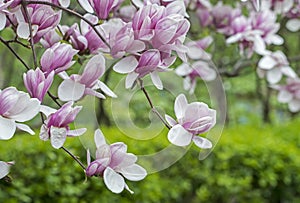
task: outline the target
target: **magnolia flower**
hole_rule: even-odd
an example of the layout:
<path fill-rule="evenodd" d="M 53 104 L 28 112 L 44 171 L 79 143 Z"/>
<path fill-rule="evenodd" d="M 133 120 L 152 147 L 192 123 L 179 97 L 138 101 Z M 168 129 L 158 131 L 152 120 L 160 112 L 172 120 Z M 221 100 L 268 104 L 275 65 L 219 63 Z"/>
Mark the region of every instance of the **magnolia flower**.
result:
<path fill-rule="evenodd" d="M 273 86 L 273 88 L 278 90 L 279 91 L 278 96 L 277 98 L 279 102 L 284 103 L 288 103 L 288 107 L 291 112 L 296 112 L 300 111 L 300 79 L 298 78 L 287 78 L 287 84 L 285 85 L 281 85 Z"/>
<path fill-rule="evenodd" d="M 207 62 L 203 61 L 198 61 L 192 64 L 184 63 L 177 67 L 175 71 L 177 75 L 185 77 L 184 82 L 184 86 L 185 90 L 189 90 L 190 94 L 192 94 L 194 92 L 196 85 L 196 81 L 197 77 L 200 77 L 202 80 L 207 81 L 211 81 L 215 79 L 217 75 L 215 70 L 211 68 Z"/>
<path fill-rule="evenodd" d="M 40 101 L 35 98 L 30 98 L 28 94 L 24 92 L 20 91 L 13 87 L 9 87 L 1 91 L 0 92 L 0 127 L 1 131 L 0 136 L 0 140 L 6 140 L 11 139 L 14 134 L 17 128 L 23 131 L 25 131 L 31 134 L 35 134 L 27 125 L 18 123 L 19 122 L 23 122 L 31 120 L 32 118 L 36 116 L 40 109 Z"/>
<path fill-rule="evenodd" d="M 55 12 L 50 6 L 44 5 L 37 5 L 31 4 L 27 6 L 28 14 L 29 12 L 33 31 L 32 31 L 34 42 L 37 43 L 42 37 L 45 34 L 56 27 L 59 23 L 61 18 L 61 11 Z M 25 39 L 29 38 L 30 34 L 29 30 L 29 26 L 24 14 L 23 14 L 21 9 L 19 9 L 15 14 L 16 17 L 18 22 L 17 33 L 20 38 L 24 38 Z"/>
<path fill-rule="evenodd" d="M 105 138 L 101 131 L 97 129 L 94 135 L 94 139 L 96 146 L 96 159 L 92 162 L 91 162 L 89 150 L 87 152 L 87 158 L 88 166 L 86 170 L 86 175 L 89 176 L 99 175 L 103 176 L 104 182 L 108 189 L 115 193 L 121 193 L 125 189 L 132 193 L 133 193 L 129 188 L 125 182 L 124 178 L 133 181 L 138 181 L 143 179 L 146 177 L 147 173 L 145 169 L 136 163 L 138 157 L 131 153 L 127 153 L 127 145 L 121 142 L 114 143 L 110 145 L 106 144 Z"/>
<path fill-rule="evenodd" d="M 51 30 L 44 35 L 43 36 L 40 41 L 40 42 L 44 47 L 45 48 L 47 49 L 51 47 L 55 44 L 61 41 L 62 39 L 62 38 L 57 32 L 54 28 L 53 30 Z"/>
<path fill-rule="evenodd" d="M 193 41 L 186 43 L 186 45 L 188 48 L 187 55 L 190 59 L 195 60 L 211 60 L 211 55 L 205 51 L 204 50 L 213 42 L 213 38 L 210 36 L 209 36 L 197 41 Z"/>
<path fill-rule="evenodd" d="M 91 13 L 95 12 L 99 19 L 107 19 L 110 12 L 115 10 L 123 1 L 124 0 L 79 0 L 80 5 L 88 12 Z"/>
<path fill-rule="evenodd" d="M 65 104 L 60 108 L 60 109 L 53 113 L 49 115 L 47 119 L 41 127 L 40 132 L 40 139 L 46 141 L 50 139 L 51 143 L 51 144 L 54 148 L 58 149 L 62 147 L 68 135 L 69 138 L 70 137 L 79 136 L 86 132 L 86 128 L 83 128 L 74 130 L 70 130 L 69 124 L 73 122 L 78 114 L 82 107 L 80 106 L 72 107 L 73 103 L 74 102 L 69 102 Z"/>
<path fill-rule="evenodd" d="M 165 66 L 162 66 L 160 51 L 154 49 L 150 49 L 146 51 L 139 57 L 138 61 L 135 56 L 129 56 L 124 58 L 114 65 L 113 70 L 119 73 L 125 74 L 128 73 L 127 77 L 126 78 L 126 85 L 125 83 L 126 88 L 131 88 L 136 80 L 139 78 L 143 78 L 145 75 L 150 74 L 152 81 L 157 88 L 161 90 L 163 87 L 162 83 L 157 73 L 160 72 L 165 71 L 167 70 Z"/>
<path fill-rule="evenodd" d="M 23 78 L 24 84 L 27 90 L 32 98 L 36 98 L 40 101 L 42 102 L 45 95 L 49 89 L 53 81 L 54 75 L 54 71 L 52 71 L 46 78 L 43 72 L 38 68 L 35 70 L 30 70 L 26 73 L 23 74 Z"/>
<path fill-rule="evenodd" d="M 41 69 L 45 74 L 47 76 L 54 70 L 56 75 L 57 74 L 61 72 L 64 71 L 70 67 L 76 62 L 72 61 L 73 57 L 78 51 L 72 48 L 72 46 L 68 44 L 56 43 L 56 44 L 46 50 L 43 54 L 40 61 L 41 67 Z"/>
<path fill-rule="evenodd" d="M 6 162 L 0 161 L 0 179 L 1 179 L 8 175 L 11 165 L 15 164 L 13 163 L 15 162 Z"/>
<path fill-rule="evenodd" d="M 105 70 L 105 58 L 100 54 L 99 54 L 92 57 L 87 64 L 84 69 L 81 75 L 76 74 L 72 74 L 70 77 L 66 75 L 63 81 L 58 88 L 58 97 L 63 101 L 76 101 L 80 99 L 85 95 L 91 95 L 95 96 L 99 98 L 105 98 L 104 95 L 95 90 L 100 89 L 107 95 L 113 97 L 117 97 L 103 82 L 98 79 L 104 74 Z"/>
<path fill-rule="evenodd" d="M 289 65 L 289 63 L 286 57 L 283 52 L 279 51 L 277 51 L 272 53 L 261 58 L 258 64 L 258 67 L 257 72 L 260 77 L 264 77 L 266 74 L 267 81 L 272 84 L 274 84 L 280 81 L 283 75 L 294 78 L 296 77 L 296 73 L 294 71 Z"/>
<path fill-rule="evenodd" d="M 185 146 L 189 145 L 192 141 L 200 148 L 206 149 L 212 147 L 212 143 L 207 139 L 196 135 L 209 131 L 216 123 L 216 111 L 208 107 L 205 103 L 199 102 L 195 102 L 188 104 L 185 95 L 181 94 L 175 100 L 174 108 L 175 114 L 177 118 L 177 121 L 171 117 L 165 114 L 165 118 L 171 127 L 168 133 L 168 140 L 173 144 L 179 146 Z"/>
<path fill-rule="evenodd" d="M 6 25 L 7 21 L 6 14 L 10 12 L 7 9 L 13 1 L 12 0 L 6 1 L 4 4 L 4 0 L 0 0 L 0 31 L 4 29 Z"/>

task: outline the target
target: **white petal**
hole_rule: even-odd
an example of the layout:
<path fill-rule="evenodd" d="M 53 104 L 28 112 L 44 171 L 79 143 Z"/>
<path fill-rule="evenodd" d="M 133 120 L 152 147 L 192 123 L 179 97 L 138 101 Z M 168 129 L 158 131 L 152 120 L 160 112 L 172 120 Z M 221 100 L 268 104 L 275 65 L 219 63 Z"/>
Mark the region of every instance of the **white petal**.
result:
<path fill-rule="evenodd" d="M 22 22 L 20 23 L 19 24 L 17 28 L 17 35 L 21 38 L 26 39 L 30 36 L 29 27 L 28 23 Z"/>
<path fill-rule="evenodd" d="M 268 70 L 269 70 L 276 66 L 277 64 L 277 62 L 270 56 L 265 56 L 259 61 L 258 65 L 261 69 Z"/>
<path fill-rule="evenodd" d="M 293 96 L 290 92 L 283 90 L 281 91 L 280 91 L 277 98 L 279 102 L 284 103 L 286 103 L 292 100 Z"/>
<path fill-rule="evenodd" d="M 81 129 L 69 130 L 67 131 L 67 135 L 70 136 L 74 137 L 75 136 L 79 136 L 85 133 L 87 129 L 85 128 L 79 128 Z"/>
<path fill-rule="evenodd" d="M 120 193 L 124 190 L 125 184 L 124 178 L 119 174 L 114 171 L 114 170 L 109 167 L 108 167 L 104 170 L 103 179 L 104 177 L 104 182 L 108 189 L 112 191 L 114 193 Z"/>
<path fill-rule="evenodd" d="M 300 109 L 300 101 L 295 99 L 291 101 L 290 101 L 288 105 L 290 111 L 293 112 L 298 112 Z"/>
<path fill-rule="evenodd" d="M 65 80 L 59 85 L 58 90 L 58 96 L 61 101 L 76 101 L 80 99 L 83 95 L 85 90 L 85 85 L 78 83 L 70 79 L 66 79 L 68 80 Z"/>
<path fill-rule="evenodd" d="M 170 129 L 168 133 L 168 140 L 173 144 L 179 146 L 186 146 L 190 144 L 192 139 L 192 137 L 193 135 L 184 129 L 181 125 L 177 124 Z"/>
<path fill-rule="evenodd" d="M 147 172 L 144 168 L 137 164 L 134 164 L 127 167 L 121 168 L 121 170 L 120 171 L 125 178 L 132 181 L 137 181 L 141 180 L 145 178 L 147 174 Z"/>
<path fill-rule="evenodd" d="M 0 162 L 0 179 L 1 179 L 7 175 L 8 175 L 9 171 L 10 165 L 5 162 L 1 161 Z"/>
<path fill-rule="evenodd" d="M 173 126 L 177 124 L 176 120 L 173 119 L 173 118 L 166 114 L 165 117 L 165 119 L 170 126 Z"/>
<path fill-rule="evenodd" d="M 131 193 L 132 194 L 134 194 L 134 192 L 130 189 L 126 183 L 125 184 L 125 189 Z"/>
<path fill-rule="evenodd" d="M 118 62 L 113 66 L 113 70 L 119 73 L 124 74 L 129 73 L 135 70 L 135 69 L 138 65 L 138 62 L 134 56 L 129 56 L 124 58 Z"/>
<path fill-rule="evenodd" d="M 151 79 L 153 83 L 156 87 L 157 89 L 161 90 L 163 89 L 163 85 L 162 82 L 159 77 L 157 73 L 158 72 L 151 72 L 150 75 Z"/>
<path fill-rule="evenodd" d="M 29 126 L 24 124 L 20 124 L 16 123 L 16 127 L 21 130 L 27 132 L 32 135 L 36 134 L 35 133 Z"/>
<path fill-rule="evenodd" d="M 88 0 L 78 0 L 79 4 L 81 5 L 83 9 L 90 13 L 93 13 L 94 12 L 93 9 L 89 3 Z"/>
<path fill-rule="evenodd" d="M 300 19 L 292 19 L 288 21 L 286 25 L 287 29 L 293 32 L 297 32 L 300 28 Z"/>
<path fill-rule="evenodd" d="M 67 8 L 70 4 L 70 0 L 59 0 L 60 5 L 63 7 Z"/>
<path fill-rule="evenodd" d="M 199 148 L 206 149 L 212 148 L 212 144 L 208 139 L 198 136 L 194 136 L 193 139 L 193 143 L 194 141 L 195 145 L 199 147 Z"/>
<path fill-rule="evenodd" d="M 279 68 L 275 68 L 273 69 L 268 71 L 266 77 L 267 75 L 267 81 L 272 84 L 274 84 L 280 81 L 282 77 L 282 74 Z"/>
<path fill-rule="evenodd" d="M 98 81 L 98 85 L 99 85 L 101 90 L 107 95 L 114 98 L 117 98 L 117 95 L 107 86 L 102 82 L 100 81 Z"/>
<path fill-rule="evenodd" d="M 106 144 L 105 138 L 101 130 L 99 129 L 97 129 L 94 134 L 94 140 L 97 148 L 99 148 L 101 146 Z"/>
<path fill-rule="evenodd" d="M 193 70 L 190 66 L 189 64 L 185 63 L 182 64 L 176 68 L 175 73 L 180 76 L 185 76 L 191 73 Z"/>
<path fill-rule="evenodd" d="M 33 98 L 28 101 L 29 97 L 28 95 L 28 98 L 24 98 L 24 102 L 28 102 L 26 104 L 26 106 L 21 112 L 9 117 L 15 119 L 16 121 L 23 122 L 30 120 L 38 114 L 40 110 L 40 101 L 38 99 L 34 98 Z M 19 105 L 21 105 L 20 103 Z"/>
<path fill-rule="evenodd" d="M 42 112 L 45 116 L 46 114 L 46 118 L 47 117 L 51 114 L 56 112 L 57 110 L 48 106 L 42 105 L 41 104 L 40 112 Z"/>
<path fill-rule="evenodd" d="M 297 75 L 291 67 L 287 66 L 286 67 L 282 67 L 281 70 L 282 73 L 288 77 L 295 78 L 297 77 Z"/>
<path fill-rule="evenodd" d="M 271 39 L 271 42 L 275 45 L 282 45 L 284 42 L 284 40 L 281 36 L 277 35 L 273 35 Z"/>
<path fill-rule="evenodd" d="M 3 30 L 6 24 L 6 15 L 4 13 L 0 13 L 0 31 Z"/>
<path fill-rule="evenodd" d="M 13 137 L 14 134 L 16 129 L 16 125 L 14 121 L 10 119 L 4 118 L 1 116 L 0 117 L 0 127 L 1 131 L 0 136 L 0 140 L 7 140 Z"/>
<path fill-rule="evenodd" d="M 125 84 L 125 88 L 127 89 L 131 88 L 138 77 L 139 74 L 135 72 L 133 72 L 129 73 L 126 77 Z"/>
<path fill-rule="evenodd" d="M 175 116 L 176 114 L 177 119 L 179 119 L 183 117 L 187 106 L 188 104 L 187 100 L 184 94 L 180 94 L 180 95 L 176 97 L 174 105 Z"/>
<path fill-rule="evenodd" d="M 67 136 L 67 132 L 66 128 L 59 128 L 52 126 L 51 125 L 50 131 L 50 135 L 51 145 L 56 149 L 58 149 L 62 147 L 65 141 Z"/>

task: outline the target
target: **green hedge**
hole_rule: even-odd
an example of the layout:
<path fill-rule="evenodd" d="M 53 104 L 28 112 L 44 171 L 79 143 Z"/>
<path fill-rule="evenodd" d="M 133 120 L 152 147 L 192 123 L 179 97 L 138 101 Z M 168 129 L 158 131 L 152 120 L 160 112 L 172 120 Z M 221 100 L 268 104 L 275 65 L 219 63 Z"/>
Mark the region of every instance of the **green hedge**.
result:
<path fill-rule="evenodd" d="M 171 202 L 286 202 L 300 202 L 300 133 L 298 129 L 299 122 L 295 121 L 282 126 L 266 126 L 262 127 L 254 126 L 238 126 L 230 127 L 225 130 L 219 143 L 211 155 L 202 162 L 197 159 L 199 151 L 193 146 L 181 160 L 166 170 L 150 175 L 141 182 L 128 182 L 129 186 L 136 192 L 132 196 L 126 191 L 119 195 L 113 194 L 105 188 L 102 179 L 93 177 L 87 180 L 81 168 L 61 150 L 52 149 L 49 142 L 41 142 L 37 136 L 18 135 L 9 141 L 0 141 L 0 160 L 15 160 L 16 165 L 12 167 L 11 174 L 12 182 L 8 183 L 2 180 L 0 182 L 0 202 L 114 202 L 140 202 L 144 203 Z M 158 142 L 154 145 L 150 145 L 145 142 L 135 142 L 129 139 L 129 152 L 152 152 L 164 146 L 166 142 Z M 85 162 L 85 152 L 77 138 L 67 140 L 66 146 Z M 106 135 L 123 136 L 115 129 L 104 129 Z M 166 135 L 165 131 L 162 136 Z"/>

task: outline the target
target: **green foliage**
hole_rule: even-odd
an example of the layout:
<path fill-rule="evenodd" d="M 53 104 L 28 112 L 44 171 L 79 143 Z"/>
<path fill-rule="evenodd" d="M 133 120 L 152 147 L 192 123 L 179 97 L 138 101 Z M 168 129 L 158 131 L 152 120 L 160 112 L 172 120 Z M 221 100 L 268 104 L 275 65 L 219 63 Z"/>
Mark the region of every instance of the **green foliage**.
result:
<path fill-rule="evenodd" d="M 86 178 L 80 166 L 61 150 L 52 149 L 49 142 L 40 141 L 38 136 L 17 135 L 11 141 L 1 141 L 0 159 L 7 161 L 15 160 L 16 164 L 12 167 L 10 175 L 12 182 L 8 183 L 3 180 L 0 181 L 0 202 L 110 202 L 141 202 L 145 203 L 160 202 L 291 202 L 300 202 L 300 147 L 299 119 L 281 126 L 231 126 L 225 130 L 220 141 L 210 156 L 202 161 L 197 160 L 199 151 L 194 145 L 181 160 L 166 170 L 149 175 L 146 179 L 139 182 L 127 182 L 130 188 L 134 190 L 135 194 L 131 195 L 126 191 L 119 195 L 114 194 L 107 190 L 101 178 Z M 133 140 L 123 135 L 117 129 L 103 128 L 104 133 L 112 143 L 119 139 L 128 143 L 128 151 L 141 154 L 152 153 L 168 144 L 166 139 L 160 142 L 161 137 L 166 136 L 166 131 L 149 142 Z M 79 140 L 75 138 L 66 141 L 66 147 L 81 159 L 85 164 L 85 152 Z M 92 134 L 88 135 L 92 138 Z"/>

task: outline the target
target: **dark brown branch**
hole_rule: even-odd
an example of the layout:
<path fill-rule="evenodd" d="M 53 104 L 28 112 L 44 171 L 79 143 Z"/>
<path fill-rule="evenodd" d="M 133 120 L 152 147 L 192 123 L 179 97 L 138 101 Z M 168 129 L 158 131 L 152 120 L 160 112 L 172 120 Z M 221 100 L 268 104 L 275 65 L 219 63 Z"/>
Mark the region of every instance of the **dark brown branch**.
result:
<path fill-rule="evenodd" d="M 77 158 L 79 157 L 77 157 L 73 154 L 67 149 L 65 147 L 61 147 L 61 149 L 62 149 L 72 157 L 82 168 L 84 171 L 86 169 L 85 165 Z"/>
<path fill-rule="evenodd" d="M 27 70 L 30 70 L 30 68 L 25 62 L 13 49 L 9 44 L 10 43 L 6 41 L 0 37 L 0 41 L 8 48 L 19 61 L 24 65 Z"/>
<path fill-rule="evenodd" d="M 85 18 L 80 14 L 74 11 L 67 8 L 65 8 L 61 6 L 53 4 L 53 3 L 41 1 L 27 1 L 27 4 L 41 4 L 46 5 L 57 8 L 64 11 L 81 19 L 91 26 L 92 28 L 103 42 L 104 42 L 106 46 L 110 48 L 110 45 L 108 43 L 96 28 L 94 24 Z"/>

